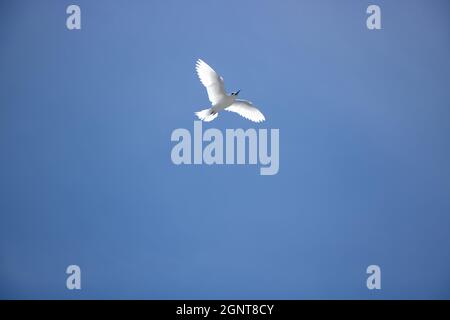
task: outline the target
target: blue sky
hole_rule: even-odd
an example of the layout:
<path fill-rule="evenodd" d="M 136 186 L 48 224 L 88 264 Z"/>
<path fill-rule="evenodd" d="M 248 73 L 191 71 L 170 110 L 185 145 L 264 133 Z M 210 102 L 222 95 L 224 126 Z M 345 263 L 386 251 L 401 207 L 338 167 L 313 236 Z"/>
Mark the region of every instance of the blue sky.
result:
<path fill-rule="evenodd" d="M 246 1 L 76 1 L 1 1 L 0 10 L 0 298 L 229 299 L 347 299 L 450 298 L 450 166 L 450 90 L 450 26 L 448 1 Z M 193 130 L 194 112 L 208 106 L 207 94 L 195 75 L 195 59 L 203 58 L 224 77 L 228 91 L 241 89 L 241 95 L 260 107 L 268 121 L 257 125 L 231 113 L 223 114 L 203 128 L 278 128 L 280 132 L 280 172 L 274 176 L 261 176 L 256 166 L 174 166 L 170 160 L 171 132 L 178 127 Z M 65 268 L 72 263 L 82 267 L 82 291 L 67 291 Z M 367 5 L 378 4 L 382 11 L 382 31 L 369 31 L 365 25 Z M 65 9 L 70 3 L 81 6 L 82 30 L 67 31 Z M 382 290 L 369 291 L 366 287 L 366 268 L 375 263 L 382 269 Z"/>

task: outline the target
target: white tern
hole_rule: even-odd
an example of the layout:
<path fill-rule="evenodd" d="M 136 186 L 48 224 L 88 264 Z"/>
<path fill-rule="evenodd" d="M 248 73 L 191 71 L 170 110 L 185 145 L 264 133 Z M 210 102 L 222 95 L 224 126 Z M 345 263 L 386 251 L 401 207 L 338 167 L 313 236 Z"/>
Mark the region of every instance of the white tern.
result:
<path fill-rule="evenodd" d="M 219 112 L 223 110 L 234 112 L 249 120 L 256 122 L 261 122 L 265 120 L 264 115 L 250 102 L 246 100 L 236 99 L 240 91 L 232 92 L 229 96 L 225 91 L 223 78 L 216 73 L 209 65 L 199 58 L 196 63 L 196 70 L 201 83 L 206 87 L 207 91 L 208 97 L 212 105 L 210 108 L 199 111 L 195 113 L 200 120 L 208 122 L 213 120 L 217 117 Z"/>

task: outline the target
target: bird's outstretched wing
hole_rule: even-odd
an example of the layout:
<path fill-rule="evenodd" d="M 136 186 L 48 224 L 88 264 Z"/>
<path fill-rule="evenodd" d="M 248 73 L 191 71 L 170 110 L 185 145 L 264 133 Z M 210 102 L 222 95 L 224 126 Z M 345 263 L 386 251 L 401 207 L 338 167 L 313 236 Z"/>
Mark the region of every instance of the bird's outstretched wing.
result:
<path fill-rule="evenodd" d="M 249 120 L 256 122 L 261 122 L 265 120 L 265 118 L 263 114 L 254 106 L 253 106 L 251 102 L 244 100 L 237 99 L 233 104 L 225 109 L 225 110 L 237 113 L 243 117 Z"/>
<path fill-rule="evenodd" d="M 199 58 L 196 63 L 196 70 L 200 80 L 202 84 L 206 87 L 209 99 L 213 105 L 215 104 L 226 96 L 224 85 L 223 78 L 216 73 L 209 65 Z"/>

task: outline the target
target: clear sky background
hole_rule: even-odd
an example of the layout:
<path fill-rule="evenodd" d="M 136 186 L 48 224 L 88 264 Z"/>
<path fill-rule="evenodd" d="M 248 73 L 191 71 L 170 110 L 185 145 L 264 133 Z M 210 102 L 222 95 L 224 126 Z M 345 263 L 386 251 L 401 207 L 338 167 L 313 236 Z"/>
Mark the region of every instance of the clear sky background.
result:
<path fill-rule="evenodd" d="M 0 298 L 198 298 L 293 299 L 326 298 L 450 298 L 450 61 L 450 6 L 447 0 L 421 1 L 300 1 L 296 0 L 220 1 L 0 1 Z M 171 132 L 178 127 L 193 130 L 194 112 L 209 106 L 207 96 L 194 71 L 195 59 L 202 58 L 223 76 L 228 91 L 240 89 L 242 98 L 248 98 L 261 108 L 268 121 L 257 125 L 231 113 L 222 114 L 203 128 L 280 128 L 280 170 L 277 176 L 260 176 L 258 166 L 174 166 L 171 161 Z M 65 268 L 72 263 L 82 267 L 82 291 L 67 291 Z M 382 9 L 382 31 L 371 31 L 366 28 L 366 7 L 377 3 Z M 66 7 L 77 3 L 82 9 L 82 31 L 66 30 Z M 375 263 L 382 269 L 382 290 L 369 291 L 366 286 L 366 268 Z"/>

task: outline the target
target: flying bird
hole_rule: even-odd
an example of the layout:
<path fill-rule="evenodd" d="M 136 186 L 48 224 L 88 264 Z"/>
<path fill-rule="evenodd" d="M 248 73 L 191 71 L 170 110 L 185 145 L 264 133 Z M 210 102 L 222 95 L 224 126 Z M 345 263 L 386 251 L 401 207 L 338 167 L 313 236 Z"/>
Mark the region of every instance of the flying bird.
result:
<path fill-rule="evenodd" d="M 261 122 L 265 120 L 264 116 L 250 101 L 237 99 L 240 90 L 233 92 L 229 95 L 225 92 L 224 83 L 224 79 L 215 72 L 207 63 L 200 59 L 198 59 L 196 63 L 196 71 L 201 82 L 206 88 L 209 99 L 212 105 L 210 108 L 199 111 L 195 113 L 200 120 L 208 122 L 213 120 L 217 117 L 219 112 L 223 110 L 234 112 L 249 120 L 256 122 Z"/>

